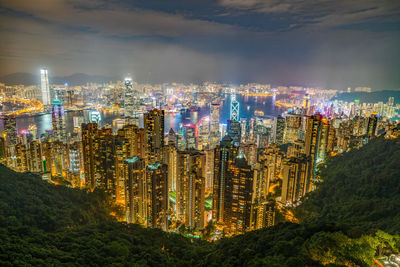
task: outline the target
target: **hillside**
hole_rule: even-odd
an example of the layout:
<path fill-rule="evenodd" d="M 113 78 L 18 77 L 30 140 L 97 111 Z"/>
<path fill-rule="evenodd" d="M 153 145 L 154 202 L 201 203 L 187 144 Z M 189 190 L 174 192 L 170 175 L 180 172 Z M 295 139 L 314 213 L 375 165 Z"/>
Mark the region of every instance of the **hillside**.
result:
<path fill-rule="evenodd" d="M 336 222 L 346 225 L 363 232 L 376 229 L 380 229 L 395 234 L 400 234 L 400 140 L 386 140 L 379 138 L 358 150 L 342 154 L 330 159 L 320 170 L 323 181 L 317 190 L 309 194 L 298 211 L 300 217 L 303 217 L 304 223 L 329 223 Z"/>
<path fill-rule="evenodd" d="M 398 253 L 400 246 L 400 236 L 390 234 L 400 234 L 400 198 L 400 145 L 398 140 L 388 140 L 378 139 L 360 149 L 349 152 L 330 160 L 321 171 L 322 183 L 316 191 L 308 195 L 303 205 L 296 210 L 302 224 L 283 223 L 271 228 L 250 232 L 236 237 L 223 239 L 214 243 L 189 239 L 174 233 L 166 233 L 156 229 L 144 229 L 137 225 L 130 225 L 116 222 L 108 213 L 116 211 L 108 208 L 107 196 L 100 191 L 88 193 L 75 189 L 52 185 L 31 174 L 19 174 L 0 166 L 0 266 L 33 265 L 148 266 L 319 266 L 329 264 L 333 266 L 370 266 L 374 257 L 378 254 Z"/>

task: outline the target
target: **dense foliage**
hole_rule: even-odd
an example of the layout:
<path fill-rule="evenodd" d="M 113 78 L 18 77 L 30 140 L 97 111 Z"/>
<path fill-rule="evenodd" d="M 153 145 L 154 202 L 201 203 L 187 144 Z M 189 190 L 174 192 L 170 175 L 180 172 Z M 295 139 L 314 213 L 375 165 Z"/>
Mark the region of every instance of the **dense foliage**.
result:
<path fill-rule="evenodd" d="M 332 158 L 324 165 L 320 167 L 320 174 L 323 180 L 318 189 L 308 195 L 298 210 L 299 217 L 303 217 L 305 223 L 315 222 L 322 223 L 330 223 L 334 222 L 351 226 L 353 230 L 360 233 L 373 230 L 380 229 L 391 233 L 400 234 L 400 143 L 398 139 L 390 140 L 379 138 L 358 150 L 345 153 Z"/>
<path fill-rule="evenodd" d="M 400 240 L 397 235 L 400 231 L 400 192 L 400 145 L 398 141 L 378 139 L 362 148 L 333 158 L 320 168 L 322 181 L 318 190 L 308 195 L 296 212 L 302 220 L 302 224 L 283 223 L 271 228 L 250 232 L 236 237 L 223 239 L 214 243 L 186 238 L 178 234 L 166 233 L 156 229 L 145 229 L 137 225 L 129 225 L 117 222 L 108 214 L 115 211 L 111 210 L 106 194 L 100 191 L 89 193 L 61 186 L 51 185 L 32 174 L 19 174 L 0 166 L 0 266 L 31 265 L 35 266 L 46 265 L 137 266 L 319 266 L 323 265 L 338 266 L 370 266 L 373 258 L 380 254 L 397 253 L 400 246 Z"/>

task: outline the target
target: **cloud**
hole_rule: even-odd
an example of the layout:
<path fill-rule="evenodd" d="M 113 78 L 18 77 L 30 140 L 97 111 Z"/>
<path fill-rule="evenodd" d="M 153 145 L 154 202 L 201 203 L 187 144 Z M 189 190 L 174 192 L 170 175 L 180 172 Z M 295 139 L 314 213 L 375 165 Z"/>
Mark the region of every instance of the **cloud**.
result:
<path fill-rule="evenodd" d="M 212 22 L 204 20 L 186 18 L 182 15 L 149 10 L 134 9 L 130 10 L 124 9 L 120 6 L 116 5 L 109 5 L 102 1 L 85 1 L 49 0 L 32 1 L 18 0 L 1 0 L 2 7 L 28 14 L 35 18 L 41 19 L 49 23 L 55 23 L 62 26 L 77 27 L 96 33 L 110 36 L 131 37 L 145 35 L 154 35 L 166 37 L 172 37 L 196 35 L 222 35 L 237 34 L 245 31 L 239 27 Z M 103 6 L 107 5 L 107 9 Z"/>
<path fill-rule="evenodd" d="M 400 22 L 400 1 L 384 0 L 379 1 L 369 0 L 359 0 L 355 1 L 339 0 L 334 1 L 324 0 L 230 0 L 219 0 L 219 5 L 232 9 L 245 11 L 249 12 L 279 16 L 279 20 L 284 20 L 291 21 L 291 25 L 290 29 L 308 26 L 323 28 L 329 28 L 356 23 L 369 22 L 380 22 L 388 20 Z"/>
<path fill-rule="evenodd" d="M 275 84 L 321 85 L 325 87 L 363 85 L 379 88 L 399 88 L 400 78 L 395 71 L 399 69 L 400 56 L 399 52 L 400 40 L 398 32 L 390 32 L 394 27 L 384 23 L 396 23 L 400 17 L 395 15 L 399 9 L 393 8 L 395 1 L 388 4 L 385 0 L 379 5 L 371 1 L 317 1 L 295 0 L 291 1 L 221 0 L 216 7 L 215 2 L 204 7 L 197 5 L 183 10 L 179 0 L 168 2 L 168 10 L 149 6 L 134 6 L 131 2 L 91 0 L 39 0 L 35 1 L 9 0 L 0 0 L 0 71 L 1 75 L 23 71 L 37 73 L 39 66 L 48 66 L 51 75 L 67 75 L 77 72 L 121 77 L 131 72 L 137 81 L 159 82 L 174 81 L 197 82 L 201 81 L 268 82 Z M 210 16 L 207 11 L 218 9 Z M 204 8 L 198 14 L 195 8 Z M 371 31 L 372 25 L 378 30 Z"/>

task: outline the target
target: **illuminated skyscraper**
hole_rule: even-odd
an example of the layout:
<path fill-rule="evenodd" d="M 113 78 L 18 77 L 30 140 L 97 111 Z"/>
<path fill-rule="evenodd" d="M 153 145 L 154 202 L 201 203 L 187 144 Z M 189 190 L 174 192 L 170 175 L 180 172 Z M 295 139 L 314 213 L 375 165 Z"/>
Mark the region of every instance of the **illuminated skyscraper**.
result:
<path fill-rule="evenodd" d="M 145 161 L 141 157 L 133 156 L 135 157 L 127 158 L 124 162 L 124 190 L 126 213 L 127 222 L 140 224 L 147 227 L 148 210 L 147 205 L 148 202 L 147 197 L 147 190 Z"/>
<path fill-rule="evenodd" d="M 82 146 L 84 165 L 85 179 L 85 183 L 87 188 L 94 189 L 96 185 L 95 166 L 95 159 L 96 139 L 97 135 L 98 127 L 97 123 L 90 123 L 88 124 L 82 124 Z"/>
<path fill-rule="evenodd" d="M 154 228 L 159 228 L 165 231 L 169 230 L 168 229 L 168 200 L 169 202 L 168 193 L 168 166 L 161 163 L 157 162 L 147 166 L 146 171 L 146 180 L 147 186 L 146 190 L 147 212 L 147 226 Z"/>
<path fill-rule="evenodd" d="M 321 147 L 322 139 L 326 139 L 325 146 L 327 143 L 327 136 L 328 133 L 325 128 L 323 132 L 324 127 L 323 126 L 322 115 L 317 114 L 307 118 L 307 126 L 305 134 L 305 143 L 304 150 L 305 154 L 311 161 L 310 165 L 311 167 L 311 172 L 312 182 L 314 182 L 316 171 L 316 166 L 319 161 L 318 159 L 319 151 Z M 321 134 L 325 131 L 325 135 Z"/>
<path fill-rule="evenodd" d="M 276 118 L 275 129 L 275 142 L 278 146 L 279 145 L 283 144 L 285 132 L 285 120 L 283 117 L 279 116 Z"/>
<path fill-rule="evenodd" d="M 302 125 L 302 117 L 301 115 L 293 114 L 286 114 L 286 119 L 284 139 L 283 141 L 284 143 L 293 142 L 299 139 L 299 133 L 301 129 Z"/>
<path fill-rule="evenodd" d="M 168 145 L 172 145 L 176 147 L 177 147 L 177 142 L 178 142 L 176 133 L 174 131 L 171 127 L 168 133 Z"/>
<path fill-rule="evenodd" d="M 132 78 L 130 77 L 126 77 L 124 81 L 125 88 L 124 95 L 124 111 L 125 123 L 128 124 L 136 124 L 136 121 L 134 107 L 134 100 L 133 89 Z"/>
<path fill-rule="evenodd" d="M 183 125 L 184 133 L 185 147 L 187 150 L 196 149 L 196 140 L 195 129 L 195 125 L 191 124 L 185 124 Z"/>
<path fill-rule="evenodd" d="M 219 144 L 220 136 L 219 128 L 220 118 L 220 105 L 218 104 L 214 104 L 213 102 L 210 107 L 210 148 L 214 148 Z"/>
<path fill-rule="evenodd" d="M 239 121 L 239 103 L 236 99 L 236 94 L 232 93 L 231 96 L 230 116 L 230 119 L 233 121 Z"/>
<path fill-rule="evenodd" d="M 116 196 L 116 202 L 125 205 L 125 195 L 124 182 L 125 178 L 124 173 L 125 159 L 137 156 L 144 160 L 145 155 L 144 144 L 144 130 L 139 128 L 134 125 L 126 125 L 121 129 L 119 129 L 115 138 L 115 156 Z"/>
<path fill-rule="evenodd" d="M 112 133 L 112 128 L 102 128 L 97 131 L 97 135 L 95 139 L 95 181 L 96 185 L 110 194 L 115 200 L 116 194 L 116 175 L 115 161 L 116 163 L 115 154 L 115 138 Z"/>
<path fill-rule="evenodd" d="M 214 169 L 213 192 L 213 220 L 219 224 L 222 225 L 231 218 L 226 214 L 227 210 L 225 206 L 227 202 L 230 198 L 232 193 L 232 188 L 229 187 L 229 182 L 230 178 L 228 175 L 228 169 L 231 164 L 233 164 L 237 154 L 238 148 L 234 146 L 232 138 L 226 135 L 221 141 L 219 146 L 215 148 Z"/>
<path fill-rule="evenodd" d="M 235 163 L 231 165 L 228 171 L 231 180 L 229 181 L 232 192 L 231 199 L 224 208 L 229 209 L 227 213 L 231 216 L 227 226 L 235 233 L 243 233 L 246 231 L 250 230 L 250 219 L 252 199 L 253 187 L 253 171 L 250 165 L 248 165 L 245 156 L 241 152 L 235 160 Z"/>
<path fill-rule="evenodd" d="M 14 145 L 16 144 L 17 131 L 16 124 L 16 117 L 12 115 L 8 115 L 3 117 L 4 125 L 4 130 L 5 138 L 7 146 Z"/>
<path fill-rule="evenodd" d="M 177 166 L 176 197 L 176 211 L 178 220 L 184 221 L 187 227 L 191 229 L 202 229 L 204 226 L 204 214 L 205 192 L 205 154 L 195 151 L 188 151 L 186 152 L 178 152 Z"/>
<path fill-rule="evenodd" d="M 239 122 L 240 121 L 232 120 L 228 120 L 227 125 L 228 130 L 228 134 L 232 139 L 235 146 L 239 146 L 239 145 L 241 141 L 241 126 Z"/>
<path fill-rule="evenodd" d="M 81 185 L 81 171 L 83 166 L 82 165 L 83 163 L 81 150 L 81 142 L 73 142 L 75 143 L 68 144 L 69 164 L 69 173 L 68 171 L 69 176 L 68 178 L 71 183 L 73 187 L 80 187 Z"/>
<path fill-rule="evenodd" d="M 168 165 L 168 185 L 169 191 L 176 191 L 177 170 L 177 150 L 176 146 L 170 143 L 166 146 L 163 147 L 162 151 L 162 162 L 167 165 Z"/>
<path fill-rule="evenodd" d="M 52 104 L 52 108 L 51 112 L 52 118 L 52 127 L 55 139 L 64 142 L 66 141 L 65 123 L 64 114 L 64 108 L 62 103 L 59 99 L 55 99 Z"/>
<path fill-rule="evenodd" d="M 47 106 L 51 104 L 50 90 L 49 86 L 48 75 L 48 71 L 46 68 L 42 68 L 40 71 L 41 77 L 41 87 L 42 99 L 43 105 Z"/>
<path fill-rule="evenodd" d="M 28 167 L 30 172 L 38 173 L 43 172 L 43 163 L 42 152 L 41 143 L 40 143 L 36 141 L 33 141 L 29 143 L 29 156 Z"/>
<path fill-rule="evenodd" d="M 304 156 L 300 158 L 293 158 L 285 159 L 282 164 L 282 194 L 281 201 L 284 203 L 290 203 L 292 204 L 300 200 L 305 194 L 309 192 L 311 188 L 310 179 L 311 178 L 310 171 L 310 161 Z"/>
<path fill-rule="evenodd" d="M 367 130 L 367 136 L 370 137 L 370 138 L 375 136 L 377 127 L 378 120 L 378 116 L 376 114 L 372 114 L 368 119 Z"/>
<path fill-rule="evenodd" d="M 144 114 L 144 125 L 145 143 L 145 147 L 147 155 L 147 159 L 149 164 L 155 163 L 156 161 L 160 159 L 161 149 L 164 145 L 164 110 L 153 109 Z"/>

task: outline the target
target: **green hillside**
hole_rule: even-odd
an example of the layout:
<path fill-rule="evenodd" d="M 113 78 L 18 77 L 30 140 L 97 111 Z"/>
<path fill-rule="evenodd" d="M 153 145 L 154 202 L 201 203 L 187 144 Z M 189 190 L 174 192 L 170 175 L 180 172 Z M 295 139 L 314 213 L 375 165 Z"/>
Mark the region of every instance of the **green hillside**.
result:
<path fill-rule="evenodd" d="M 31 174 L 19 174 L 0 166 L 0 266 L 41 266 L 45 265 L 126 266 L 319 266 L 323 265 L 338 266 L 370 266 L 374 257 L 380 254 L 398 253 L 400 246 L 400 239 L 396 234 L 400 234 L 400 141 L 378 139 L 360 149 L 336 157 L 320 168 L 323 181 L 318 190 L 308 195 L 303 205 L 295 211 L 301 220 L 301 224 L 286 223 L 231 238 L 226 238 L 214 243 L 190 239 L 174 233 L 166 233 L 156 229 L 145 229 L 137 225 L 129 225 L 117 222 L 108 214 L 119 211 L 109 208 L 107 196 L 100 191 L 90 193 L 61 186 L 54 186 Z"/>

